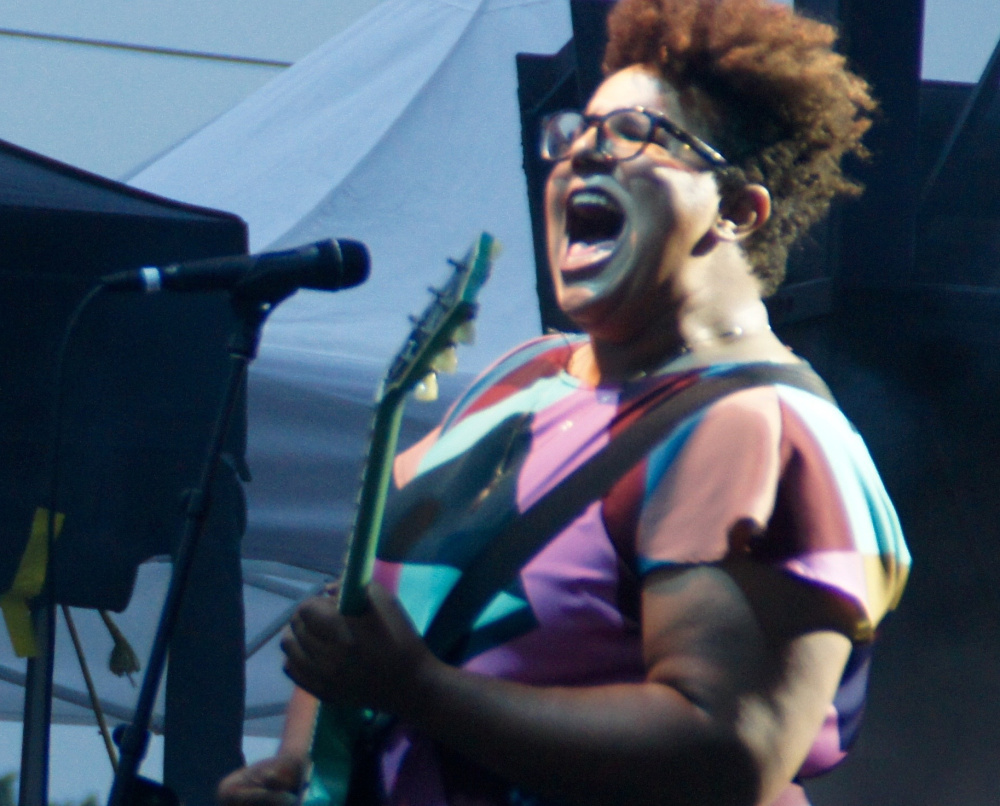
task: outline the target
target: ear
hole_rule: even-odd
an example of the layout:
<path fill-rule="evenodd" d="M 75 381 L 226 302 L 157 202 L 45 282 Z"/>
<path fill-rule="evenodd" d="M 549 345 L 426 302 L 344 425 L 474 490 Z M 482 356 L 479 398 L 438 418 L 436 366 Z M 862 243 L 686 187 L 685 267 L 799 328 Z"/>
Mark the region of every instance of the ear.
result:
<path fill-rule="evenodd" d="M 749 184 L 727 194 L 726 198 L 720 203 L 719 217 L 715 225 L 715 233 L 721 240 L 732 241 L 741 241 L 759 229 L 769 220 L 771 213 L 771 201 L 769 191 L 761 184 Z"/>

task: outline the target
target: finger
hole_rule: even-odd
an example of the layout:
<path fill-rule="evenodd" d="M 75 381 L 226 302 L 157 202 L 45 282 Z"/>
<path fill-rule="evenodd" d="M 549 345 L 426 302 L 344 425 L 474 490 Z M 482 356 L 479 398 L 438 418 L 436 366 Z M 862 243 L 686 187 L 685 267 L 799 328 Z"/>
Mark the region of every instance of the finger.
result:
<path fill-rule="evenodd" d="M 283 672 L 299 687 L 315 695 L 315 679 L 316 675 L 310 671 L 310 665 L 299 662 L 292 656 L 287 656 L 282 666 Z"/>
<path fill-rule="evenodd" d="M 295 793 L 300 787 L 304 776 L 307 763 L 305 759 L 297 755 L 282 753 L 253 766 L 261 772 L 261 781 L 266 788 L 274 790 L 282 790 Z"/>
<path fill-rule="evenodd" d="M 316 664 L 333 665 L 342 662 L 354 640 L 343 640 L 344 630 L 338 629 L 325 633 L 319 634 L 308 628 L 299 618 L 294 618 L 282 636 L 281 648 L 287 653 L 296 651 Z"/>
<path fill-rule="evenodd" d="M 221 786 L 217 794 L 219 802 L 225 806 L 295 806 L 298 802 L 298 795 L 291 792 L 249 788 L 238 788 L 224 791 Z"/>
<path fill-rule="evenodd" d="M 286 657 L 287 661 L 297 668 L 310 669 L 334 669 L 343 661 L 345 654 L 339 645 L 334 644 L 330 645 L 306 634 L 299 635 L 289 628 L 285 632 L 281 641 L 280 646 Z"/>
<path fill-rule="evenodd" d="M 322 701 L 328 701 L 332 698 L 330 682 L 326 676 L 318 672 L 311 666 L 298 664 L 286 658 L 283 668 L 284 673 L 290 678 L 295 685 Z"/>
<path fill-rule="evenodd" d="M 237 770 L 226 776 L 220 783 L 217 790 L 217 797 L 224 806 L 289 806 L 297 800 L 297 794 L 304 772 L 304 760 L 299 758 L 287 755 L 280 755 Z"/>
<path fill-rule="evenodd" d="M 333 677 L 344 662 L 345 652 L 337 645 L 326 645 L 322 642 L 308 637 L 302 638 L 296 635 L 291 629 L 287 629 L 284 634 L 280 646 L 285 655 L 285 672 L 295 681 L 311 681 L 309 685 L 302 686 L 315 693 L 316 682 L 322 678 Z"/>
<path fill-rule="evenodd" d="M 322 639 L 332 640 L 344 643 L 352 642 L 353 637 L 344 617 L 339 611 L 336 602 L 329 597 L 313 597 L 304 601 L 295 612 L 291 622 L 296 631 L 304 630 Z"/>

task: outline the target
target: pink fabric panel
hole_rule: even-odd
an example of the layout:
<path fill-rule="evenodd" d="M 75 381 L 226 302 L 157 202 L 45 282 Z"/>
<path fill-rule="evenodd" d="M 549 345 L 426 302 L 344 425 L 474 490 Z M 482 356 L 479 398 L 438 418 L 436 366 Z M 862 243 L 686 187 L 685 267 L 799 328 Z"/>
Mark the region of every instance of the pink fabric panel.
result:
<path fill-rule="evenodd" d="M 857 551 L 852 538 L 853 533 L 837 480 L 821 447 L 799 416 L 788 405 L 782 405 L 782 427 L 784 439 L 793 452 L 790 456 L 785 481 L 785 498 L 796 502 L 796 532 L 807 539 L 808 545 L 792 547 L 797 551 L 809 551 L 836 550 Z"/>
<path fill-rule="evenodd" d="M 845 594 L 863 609 L 864 614 L 871 620 L 868 604 L 868 591 L 863 556 L 855 551 L 819 551 L 788 560 L 782 565 L 789 571 L 800 577 L 834 589 L 839 593 Z"/>
<path fill-rule="evenodd" d="M 847 756 L 847 752 L 842 749 L 838 713 L 832 704 L 828 708 L 825 720 L 811 748 L 808 756 L 799 772 L 800 777 L 809 777 L 826 771 L 837 765 Z"/>
<path fill-rule="evenodd" d="M 394 460 L 393 475 L 396 486 L 401 488 L 416 476 L 420 462 L 439 437 L 442 427 L 437 426 L 420 440 L 405 451 L 397 455 Z"/>
<path fill-rule="evenodd" d="M 604 530 L 598 506 L 595 502 L 565 532 L 534 557 L 521 573 L 521 581 L 534 614 L 545 629 L 534 630 L 478 655 L 465 664 L 465 669 L 538 685 L 580 685 L 643 680 L 645 673 L 638 624 L 627 623 L 617 608 L 616 555 Z"/>
<path fill-rule="evenodd" d="M 559 481 L 584 462 L 608 442 L 607 426 L 618 410 L 618 396 L 613 393 L 588 392 L 569 394 L 542 410 L 535 413 L 532 423 L 532 450 L 527 457 L 518 477 L 517 501 L 519 510 L 523 512 Z M 576 386 L 570 379 L 566 378 L 563 383 Z"/>
<path fill-rule="evenodd" d="M 646 560 L 689 563 L 718 561 L 728 554 L 730 529 L 739 521 L 749 519 L 760 528 L 770 519 L 780 470 L 779 444 L 781 433 L 781 421 L 776 392 L 768 387 L 743 391 L 727 397 L 710 407 L 678 457 L 654 491 L 643 512 L 638 543 L 639 552 Z M 720 466 L 728 469 L 726 473 L 719 473 Z"/>

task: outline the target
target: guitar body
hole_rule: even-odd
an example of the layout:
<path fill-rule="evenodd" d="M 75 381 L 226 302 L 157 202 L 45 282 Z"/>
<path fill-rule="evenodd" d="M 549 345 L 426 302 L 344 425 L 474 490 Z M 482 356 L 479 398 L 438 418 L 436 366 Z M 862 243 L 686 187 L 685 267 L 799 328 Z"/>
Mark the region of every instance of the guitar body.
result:
<path fill-rule="evenodd" d="M 358 509 L 341 583 L 338 608 L 344 615 L 360 615 L 367 606 L 365 589 L 370 580 L 406 395 L 428 376 L 436 372 L 440 355 L 454 346 L 463 328 L 474 318 L 476 310 L 475 297 L 488 277 L 497 248 L 493 237 L 483 232 L 461 262 L 451 261 L 454 271 L 446 285 L 432 292 L 434 299 L 415 325 L 403 348 L 393 361 L 378 391 L 370 446 L 359 495 Z M 301 800 L 304 806 L 345 806 L 351 787 L 351 777 L 359 755 L 367 751 L 359 738 L 376 717 L 368 711 L 322 702 L 317 718 L 311 750 L 311 767 Z"/>

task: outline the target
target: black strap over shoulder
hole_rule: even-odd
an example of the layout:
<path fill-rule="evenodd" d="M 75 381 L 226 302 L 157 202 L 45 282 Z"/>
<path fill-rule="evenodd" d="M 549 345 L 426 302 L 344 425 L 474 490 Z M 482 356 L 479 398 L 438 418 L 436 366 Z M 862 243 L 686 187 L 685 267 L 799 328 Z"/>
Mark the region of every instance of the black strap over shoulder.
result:
<path fill-rule="evenodd" d="M 686 418 L 719 399 L 743 389 L 759 386 L 779 384 L 797 387 L 832 402 L 833 397 L 823 381 L 805 364 L 754 363 L 739 366 L 726 372 L 705 377 L 665 399 L 620 433 L 589 460 L 570 474 L 506 527 L 480 552 L 445 599 L 424 635 L 426 643 L 442 659 L 457 663 L 463 639 L 468 634 L 470 626 L 493 597 L 556 535 L 591 503 L 603 497 L 619 479 Z"/>

